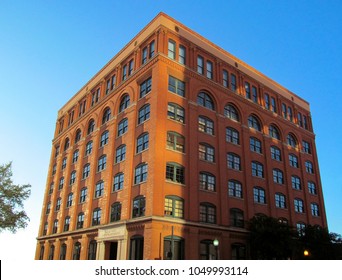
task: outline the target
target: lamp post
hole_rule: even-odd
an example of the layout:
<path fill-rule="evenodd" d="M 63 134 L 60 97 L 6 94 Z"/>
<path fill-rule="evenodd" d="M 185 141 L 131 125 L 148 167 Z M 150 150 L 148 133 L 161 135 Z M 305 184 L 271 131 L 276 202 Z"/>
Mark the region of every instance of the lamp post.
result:
<path fill-rule="evenodd" d="M 219 260 L 219 248 L 218 250 L 219 242 L 219 241 L 216 237 L 214 241 L 213 239 L 213 244 L 215 248 L 216 254 L 216 259 Z"/>
<path fill-rule="evenodd" d="M 309 256 L 309 252 L 306 248 L 303 253 L 305 258 L 308 258 Z"/>

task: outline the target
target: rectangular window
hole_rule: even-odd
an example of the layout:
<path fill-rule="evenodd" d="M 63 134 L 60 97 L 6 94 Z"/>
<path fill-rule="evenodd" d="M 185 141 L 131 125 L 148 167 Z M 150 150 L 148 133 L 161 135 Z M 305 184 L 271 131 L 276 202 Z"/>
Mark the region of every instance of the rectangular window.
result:
<path fill-rule="evenodd" d="M 124 65 L 122 71 L 122 81 L 126 80 L 127 76 L 127 65 Z"/>
<path fill-rule="evenodd" d="M 236 80 L 236 76 L 233 74 L 231 74 L 231 90 L 234 92 L 236 92 L 237 86 Z"/>
<path fill-rule="evenodd" d="M 132 58 L 129 63 L 129 65 L 128 76 L 132 75 L 132 74 L 134 70 L 134 61 Z"/>
<path fill-rule="evenodd" d="M 250 84 L 247 82 L 245 82 L 245 91 L 246 97 L 247 99 L 251 99 Z"/>
<path fill-rule="evenodd" d="M 147 54 L 148 50 L 146 46 L 142 51 L 142 64 L 145 64 L 147 61 Z"/>
<path fill-rule="evenodd" d="M 152 83 L 152 79 L 150 76 L 149 78 L 145 80 L 145 81 L 140 84 L 140 98 L 144 97 L 146 95 L 151 91 Z"/>
<path fill-rule="evenodd" d="M 287 108 L 286 104 L 282 103 L 282 108 L 283 118 L 287 119 Z"/>
<path fill-rule="evenodd" d="M 274 97 L 271 97 L 271 111 L 275 113 L 277 112 L 277 110 L 276 101 Z"/>
<path fill-rule="evenodd" d="M 199 74 L 203 74 L 204 72 L 204 67 L 203 62 L 204 64 L 203 57 L 199 56 L 197 58 L 197 71 Z"/>
<path fill-rule="evenodd" d="M 252 99 L 254 103 L 258 103 L 258 95 L 257 88 L 254 86 L 252 86 Z"/>
<path fill-rule="evenodd" d="M 182 81 L 175 78 L 171 76 L 169 76 L 168 85 L 168 90 L 180 96 L 185 97 L 185 82 Z"/>
<path fill-rule="evenodd" d="M 266 92 L 264 95 L 265 105 L 265 107 L 268 111 L 270 108 L 270 101 L 269 96 Z"/>
<path fill-rule="evenodd" d="M 115 87 L 116 83 L 116 75 L 113 75 L 111 79 L 111 89 L 112 91 Z"/>
<path fill-rule="evenodd" d="M 229 76 L 227 71 L 225 70 L 223 70 L 222 75 L 223 82 L 223 86 L 228 88 L 229 86 L 229 80 L 228 76 Z"/>
<path fill-rule="evenodd" d="M 175 59 L 176 57 L 176 43 L 174 41 L 170 40 L 168 42 L 168 57 L 172 59 Z"/>
<path fill-rule="evenodd" d="M 186 48 L 184 46 L 180 45 L 179 48 L 179 63 L 183 64 L 184 66 L 186 63 Z"/>
<path fill-rule="evenodd" d="M 149 58 L 152 58 L 154 56 L 155 52 L 155 42 L 154 40 L 150 43 L 149 48 Z"/>
<path fill-rule="evenodd" d="M 212 79 L 213 79 L 213 63 L 211 61 L 207 61 L 206 70 L 207 71 L 206 74 L 207 78 Z"/>

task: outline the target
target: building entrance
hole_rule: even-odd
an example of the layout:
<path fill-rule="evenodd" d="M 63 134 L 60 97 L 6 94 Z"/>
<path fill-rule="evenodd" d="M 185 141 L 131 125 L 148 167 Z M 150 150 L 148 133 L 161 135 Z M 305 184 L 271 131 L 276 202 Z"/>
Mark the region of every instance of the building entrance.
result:
<path fill-rule="evenodd" d="M 118 243 L 119 242 L 110 242 L 109 245 L 109 254 L 108 259 L 111 260 L 117 260 Z"/>

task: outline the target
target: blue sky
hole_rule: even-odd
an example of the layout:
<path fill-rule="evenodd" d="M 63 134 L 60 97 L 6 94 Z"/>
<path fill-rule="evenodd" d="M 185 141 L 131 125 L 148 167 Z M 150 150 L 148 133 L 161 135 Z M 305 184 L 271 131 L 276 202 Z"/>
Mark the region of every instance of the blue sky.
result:
<path fill-rule="evenodd" d="M 14 181 L 18 184 L 31 183 L 32 194 L 25 207 L 31 219 L 29 227 L 14 234 L 0 233 L 0 259 L 33 259 L 50 156 L 52 139 L 58 110 L 127 43 L 149 22 L 161 11 L 166 13 L 300 96 L 310 103 L 316 140 L 328 222 L 330 231 L 342 234 L 342 158 L 342 128 L 338 118 L 342 112 L 341 92 L 342 86 L 342 28 L 342 1 L 291 1 L 242 1 L 189 1 L 185 0 L 161 1 L 112 1 L 106 0 L 88 1 L 0 0 L 0 117 L 1 121 L 0 144 L 0 163 L 13 162 Z M 14 243 L 22 248 L 22 254 L 17 254 L 9 245 Z"/>

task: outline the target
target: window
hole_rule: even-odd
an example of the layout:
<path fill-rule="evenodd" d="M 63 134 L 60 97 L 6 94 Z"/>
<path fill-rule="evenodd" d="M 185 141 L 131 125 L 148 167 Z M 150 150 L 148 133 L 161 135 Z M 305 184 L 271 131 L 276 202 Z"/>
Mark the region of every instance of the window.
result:
<path fill-rule="evenodd" d="M 271 158 L 278 161 L 281 161 L 281 153 L 280 149 L 275 146 L 271 146 Z"/>
<path fill-rule="evenodd" d="M 61 177 L 59 181 L 59 184 L 58 189 L 61 190 L 63 188 L 64 184 L 64 177 Z"/>
<path fill-rule="evenodd" d="M 141 108 L 140 109 L 138 113 L 138 124 L 140 124 L 144 122 L 150 118 L 150 106 L 151 105 L 147 104 L 145 105 Z"/>
<path fill-rule="evenodd" d="M 62 161 L 62 167 L 61 165 L 62 169 L 62 170 L 66 168 L 67 160 L 67 159 L 65 156 Z"/>
<path fill-rule="evenodd" d="M 297 156 L 296 156 L 293 154 L 289 154 L 289 160 L 290 166 L 295 167 L 293 168 L 298 168 L 299 166 L 298 160 Z"/>
<path fill-rule="evenodd" d="M 124 65 L 122 69 L 122 81 L 125 81 L 127 78 L 127 65 Z"/>
<path fill-rule="evenodd" d="M 155 52 L 155 42 L 154 40 L 150 42 L 149 47 L 149 58 L 152 58 L 154 56 Z"/>
<path fill-rule="evenodd" d="M 130 96 L 127 94 L 125 94 L 121 99 L 119 109 L 119 113 L 125 110 L 130 104 Z"/>
<path fill-rule="evenodd" d="M 145 197 L 139 196 L 133 200 L 133 205 L 132 218 L 140 217 L 145 216 Z"/>
<path fill-rule="evenodd" d="M 208 203 L 201 203 L 200 206 L 200 222 L 215 224 L 216 222 L 216 209 L 215 205 Z"/>
<path fill-rule="evenodd" d="M 264 97 L 265 108 L 268 110 L 270 109 L 270 98 L 268 94 L 266 93 L 265 92 Z"/>
<path fill-rule="evenodd" d="M 184 153 L 185 151 L 185 138 L 181 135 L 175 132 L 172 132 L 168 131 L 167 134 L 167 148 L 172 150 Z"/>
<path fill-rule="evenodd" d="M 152 77 L 150 77 L 144 81 L 140 84 L 140 98 L 144 97 L 145 96 L 151 91 L 152 87 Z"/>
<path fill-rule="evenodd" d="M 169 162 L 166 165 L 166 180 L 171 181 L 177 183 L 183 184 L 185 183 L 185 179 L 184 175 L 185 171 L 184 167 L 178 164 Z"/>
<path fill-rule="evenodd" d="M 250 84 L 247 82 L 245 82 L 245 95 L 247 99 L 251 99 L 251 97 Z"/>
<path fill-rule="evenodd" d="M 84 213 L 82 212 L 78 214 L 77 223 L 77 229 L 82 229 L 84 224 Z"/>
<path fill-rule="evenodd" d="M 282 103 L 282 110 L 283 118 L 287 119 L 287 108 L 286 104 Z"/>
<path fill-rule="evenodd" d="M 116 150 L 115 163 L 118 163 L 124 160 L 125 160 L 126 152 L 126 145 L 120 145 Z"/>
<path fill-rule="evenodd" d="M 316 186 L 314 182 L 309 181 L 308 184 L 308 189 L 310 194 L 312 194 L 317 195 L 317 191 Z"/>
<path fill-rule="evenodd" d="M 119 221 L 121 218 L 121 204 L 122 203 L 116 202 L 112 204 L 111 207 L 110 221 L 112 222 Z"/>
<path fill-rule="evenodd" d="M 50 196 L 53 192 L 54 188 L 54 184 L 53 181 L 50 185 L 49 194 Z"/>
<path fill-rule="evenodd" d="M 258 103 L 258 92 L 256 87 L 254 86 L 252 86 L 252 100 L 254 103 Z"/>
<path fill-rule="evenodd" d="M 53 234 L 57 233 L 58 229 L 58 219 L 55 219 L 53 224 L 53 228 L 52 232 Z"/>
<path fill-rule="evenodd" d="M 216 189 L 216 181 L 215 176 L 209 173 L 204 172 L 200 172 L 199 177 L 199 188 L 202 190 L 213 191 L 213 193 Z"/>
<path fill-rule="evenodd" d="M 56 172 L 57 167 L 55 163 L 53 166 L 52 173 L 53 176 L 54 174 L 55 176 Z"/>
<path fill-rule="evenodd" d="M 98 160 L 97 171 L 100 172 L 106 168 L 106 155 L 101 156 Z"/>
<path fill-rule="evenodd" d="M 128 119 L 126 118 L 124 119 L 123 120 L 119 122 L 118 127 L 118 136 L 120 136 L 127 132 L 128 128 Z"/>
<path fill-rule="evenodd" d="M 254 201 L 255 203 L 266 204 L 266 200 L 265 191 L 263 188 L 259 187 L 254 187 L 253 189 Z"/>
<path fill-rule="evenodd" d="M 77 242 L 74 244 L 73 253 L 73 260 L 80 260 L 81 250 L 81 243 Z"/>
<path fill-rule="evenodd" d="M 139 184 L 145 182 L 147 180 L 148 170 L 148 165 L 144 163 L 145 164 L 139 164 L 135 169 L 134 180 L 134 184 Z"/>
<path fill-rule="evenodd" d="M 102 181 L 98 181 L 95 186 L 95 198 L 101 197 L 104 193 L 104 181 L 100 180 Z"/>
<path fill-rule="evenodd" d="M 229 86 L 229 76 L 228 71 L 224 70 L 222 72 L 222 83 L 224 87 L 228 88 Z"/>
<path fill-rule="evenodd" d="M 62 260 L 65 260 L 66 258 L 67 245 L 64 243 L 61 245 L 60 254 L 60 258 L 58 259 Z"/>
<path fill-rule="evenodd" d="M 303 140 L 302 142 L 303 152 L 309 154 L 311 154 L 311 147 L 310 143 Z"/>
<path fill-rule="evenodd" d="M 276 101 L 274 97 L 271 97 L 271 111 L 275 113 L 277 112 L 277 110 Z"/>
<path fill-rule="evenodd" d="M 225 106 L 224 111 L 224 115 L 228 118 L 235 121 L 239 121 L 239 115 L 237 110 L 233 105 L 229 104 Z"/>
<path fill-rule="evenodd" d="M 297 176 L 291 176 L 292 188 L 296 190 L 301 190 L 301 182 L 299 177 Z"/>
<path fill-rule="evenodd" d="M 132 260 L 143 260 L 144 250 L 144 237 L 140 235 L 136 235 L 130 238 L 130 250 L 129 259 Z"/>
<path fill-rule="evenodd" d="M 82 179 L 84 179 L 88 177 L 90 173 L 90 165 L 89 163 L 87 164 L 83 167 L 83 170 Z"/>
<path fill-rule="evenodd" d="M 280 184 L 284 184 L 283 172 L 281 170 L 277 169 L 273 169 L 273 181 L 276 183 Z"/>
<path fill-rule="evenodd" d="M 203 92 L 200 92 L 197 97 L 197 104 L 198 104 L 211 110 L 214 110 L 214 103 L 211 97 L 207 94 Z"/>
<path fill-rule="evenodd" d="M 252 169 L 252 176 L 262 178 L 264 177 L 264 173 L 263 166 L 261 163 L 254 161 L 251 163 Z"/>
<path fill-rule="evenodd" d="M 145 134 L 140 135 L 137 140 L 136 153 L 139 153 L 147 149 L 148 149 L 149 143 L 149 134 L 147 133 L 143 133 Z"/>
<path fill-rule="evenodd" d="M 43 235 L 46 235 L 47 233 L 48 228 L 48 224 L 47 221 L 44 225 Z"/>
<path fill-rule="evenodd" d="M 72 185 L 75 183 L 76 179 L 76 171 L 75 170 L 71 172 L 69 184 Z"/>
<path fill-rule="evenodd" d="M 178 122 L 183 123 L 185 122 L 185 112 L 183 108 L 176 104 L 172 103 L 168 103 L 168 110 L 167 115 L 169 119 L 174 120 Z"/>
<path fill-rule="evenodd" d="M 241 198 L 243 197 L 242 190 L 242 185 L 239 181 L 233 180 L 229 180 L 228 183 L 228 195 L 231 197 Z"/>
<path fill-rule="evenodd" d="M 185 97 L 185 82 L 182 81 L 171 76 L 169 76 L 168 85 L 168 89 L 169 91 L 174 93 L 182 97 Z"/>
<path fill-rule="evenodd" d="M 311 203 L 311 212 L 312 216 L 318 217 L 319 215 L 320 217 L 319 206 L 315 203 Z"/>
<path fill-rule="evenodd" d="M 68 195 L 67 202 L 67 207 L 71 207 L 72 205 L 73 197 L 73 193 L 69 193 Z"/>
<path fill-rule="evenodd" d="M 185 250 L 184 239 L 178 236 L 172 235 L 174 236 L 168 236 L 164 237 L 164 259 L 169 260 L 184 260 L 185 252 Z"/>
<path fill-rule="evenodd" d="M 165 197 L 164 206 L 164 215 L 176 218 L 184 218 L 184 200 L 176 196 L 167 196 Z"/>
<path fill-rule="evenodd" d="M 110 91 L 111 89 L 111 81 L 109 78 L 106 82 L 106 93 L 105 93 L 107 96 Z"/>
<path fill-rule="evenodd" d="M 109 131 L 107 130 L 101 134 L 100 143 L 100 147 L 102 147 L 108 143 L 109 137 Z"/>
<path fill-rule="evenodd" d="M 93 106 L 99 101 L 100 97 L 100 88 L 96 89 L 92 94 L 92 97 L 91 106 Z"/>
<path fill-rule="evenodd" d="M 231 74 L 231 90 L 234 92 L 236 92 L 237 86 L 236 80 L 236 76 L 233 74 Z"/>
<path fill-rule="evenodd" d="M 132 75 L 132 74 L 134 70 L 134 60 L 132 59 L 130 60 L 128 66 L 129 64 L 128 72 L 128 76 Z"/>
<path fill-rule="evenodd" d="M 84 203 L 86 201 L 87 193 L 87 188 L 85 187 L 81 189 L 79 202 L 82 203 Z"/>
<path fill-rule="evenodd" d="M 304 205 L 303 200 L 297 198 L 295 199 L 294 200 L 294 208 L 295 212 L 300 213 L 304 213 Z"/>
<path fill-rule="evenodd" d="M 206 74 L 207 78 L 212 79 L 213 79 L 213 63 L 211 61 L 207 61 L 206 68 Z"/>
<path fill-rule="evenodd" d="M 303 236 L 305 235 L 305 231 L 306 227 L 305 223 L 301 222 L 300 222 L 296 224 L 296 228 L 299 236 Z"/>
<path fill-rule="evenodd" d="M 228 153 L 227 156 L 227 165 L 229 169 L 240 170 L 241 170 L 241 161 L 240 157 L 236 154 L 232 153 Z"/>
<path fill-rule="evenodd" d="M 119 173 L 114 176 L 113 191 L 123 190 L 121 189 L 123 189 L 124 179 L 124 175 L 123 173 Z"/>
<path fill-rule="evenodd" d="M 214 245 L 213 244 L 213 240 L 202 240 L 200 243 L 200 257 L 198 257 L 202 260 L 213 260 L 218 259 L 217 252 Z"/>
<path fill-rule="evenodd" d="M 142 54 L 142 64 L 145 64 L 147 61 L 148 48 L 146 46 L 144 49 L 143 47 Z"/>
<path fill-rule="evenodd" d="M 214 135 L 214 125 L 213 121 L 208 118 L 207 118 L 203 116 L 199 116 L 198 121 L 198 130 L 202 132 L 204 132 L 211 135 Z"/>
<path fill-rule="evenodd" d="M 230 208 L 230 225 L 234 227 L 238 227 L 243 228 L 244 226 L 244 214 L 242 210 L 236 208 L 232 208 L 231 210 Z"/>
<path fill-rule="evenodd" d="M 279 131 L 274 125 L 270 125 L 269 128 L 269 136 L 273 138 L 274 139 L 280 140 L 280 135 Z"/>
<path fill-rule="evenodd" d="M 94 120 L 90 120 L 88 126 L 87 133 L 88 135 L 92 133 L 94 131 L 95 127 L 95 121 Z"/>
<path fill-rule="evenodd" d="M 72 163 L 76 163 L 78 160 L 79 154 L 79 150 L 76 150 L 73 152 L 73 156 Z"/>
<path fill-rule="evenodd" d="M 96 208 L 95 210 L 94 208 L 92 219 L 92 226 L 100 225 L 101 217 L 101 210 L 100 208 Z"/>
<path fill-rule="evenodd" d="M 55 156 L 56 158 L 59 154 L 60 150 L 60 146 L 56 146 L 55 149 Z"/>
<path fill-rule="evenodd" d="M 176 44 L 173 40 L 169 39 L 168 44 L 168 57 L 172 59 L 175 59 L 176 57 Z"/>
<path fill-rule="evenodd" d="M 64 146 L 64 151 L 66 151 L 70 146 L 70 142 L 69 138 L 66 138 Z"/>
<path fill-rule="evenodd" d="M 248 125 L 249 127 L 254 129 L 258 131 L 261 131 L 261 126 L 259 121 L 255 116 L 251 115 L 248 118 Z"/>
<path fill-rule="evenodd" d="M 183 64 L 184 66 L 186 63 L 186 48 L 184 46 L 180 45 L 179 48 L 179 63 Z"/>
<path fill-rule="evenodd" d="M 56 202 L 56 204 L 55 211 L 59 211 L 61 206 L 62 201 L 63 200 L 59 197 Z"/>
<path fill-rule="evenodd" d="M 293 117 L 292 108 L 290 107 L 288 107 L 288 116 L 290 121 L 293 122 Z"/>
<path fill-rule="evenodd" d="M 292 147 L 295 148 L 297 147 L 297 142 L 295 138 L 292 134 L 288 134 L 287 139 L 287 144 Z"/>
<path fill-rule="evenodd" d="M 285 209 L 286 207 L 286 202 L 285 195 L 281 193 L 276 193 L 275 196 L 275 203 L 277 208 L 281 208 Z"/>
<path fill-rule="evenodd" d="M 262 152 L 261 141 L 256 138 L 252 137 L 250 137 L 250 150 L 254 152 L 260 153 L 261 154 Z"/>
<path fill-rule="evenodd" d="M 313 174 L 314 172 L 313 168 L 313 164 L 309 161 L 306 161 L 305 164 L 305 168 L 307 173 Z"/>
<path fill-rule="evenodd" d="M 66 217 L 65 218 L 64 222 L 64 226 L 63 230 L 64 232 L 69 231 L 70 223 L 70 217 L 68 216 Z"/>
<path fill-rule="evenodd" d="M 203 57 L 199 56 L 197 56 L 197 71 L 199 74 L 203 74 L 204 72 L 204 62 Z"/>
<path fill-rule="evenodd" d="M 239 133 L 236 129 L 229 127 L 227 128 L 226 129 L 226 141 L 230 143 L 232 143 L 238 145 L 239 145 Z"/>
<path fill-rule="evenodd" d="M 85 154 L 86 156 L 90 154 L 92 151 L 93 143 L 94 142 L 90 141 L 86 144 L 86 149 Z"/>
<path fill-rule="evenodd" d="M 111 79 L 111 89 L 112 91 L 115 87 L 116 83 L 116 75 L 113 75 Z"/>
<path fill-rule="evenodd" d="M 51 202 L 48 202 L 46 209 L 46 210 L 45 214 L 49 214 L 51 209 Z"/>
<path fill-rule="evenodd" d="M 243 260 L 247 259 L 246 254 L 246 246 L 243 244 L 235 243 L 231 245 L 231 255 L 232 253 L 231 259 L 234 260 Z"/>
<path fill-rule="evenodd" d="M 75 144 L 81 140 L 82 134 L 80 129 L 79 128 L 76 132 L 75 139 Z"/>
<path fill-rule="evenodd" d="M 86 100 L 82 100 L 79 104 L 79 117 L 83 115 L 85 113 L 86 109 Z"/>
<path fill-rule="evenodd" d="M 92 240 L 89 242 L 88 253 L 88 260 L 96 260 L 97 243 L 97 241 L 96 240 Z"/>
<path fill-rule="evenodd" d="M 109 121 L 111 116 L 111 112 L 110 108 L 106 108 L 103 114 L 102 120 L 102 124 L 104 124 L 108 121 Z"/>
<path fill-rule="evenodd" d="M 214 162 L 215 160 L 215 152 L 213 147 L 209 145 L 204 143 L 200 143 L 199 146 L 199 159 L 202 160 L 208 161 L 210 162 Z"/>

